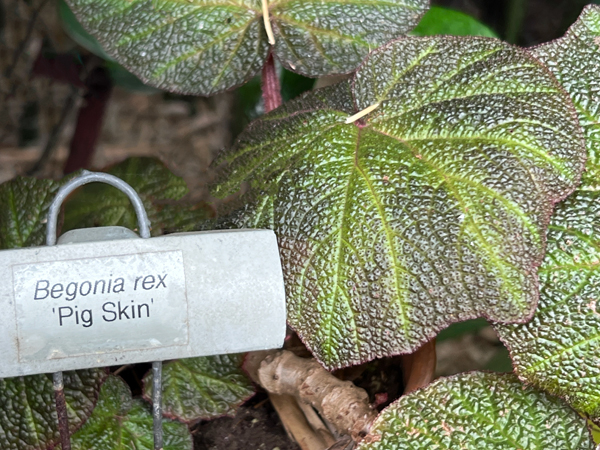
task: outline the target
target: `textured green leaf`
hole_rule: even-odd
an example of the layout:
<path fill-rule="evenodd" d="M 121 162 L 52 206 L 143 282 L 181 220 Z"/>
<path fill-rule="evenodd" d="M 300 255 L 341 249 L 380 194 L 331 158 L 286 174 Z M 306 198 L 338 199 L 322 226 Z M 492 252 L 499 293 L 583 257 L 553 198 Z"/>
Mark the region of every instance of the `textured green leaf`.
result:
<path fill-rule="evenodd" d="M 496 325 L 497 331 L 510 352 L 516 371 L 521 378 L 567 400 L 573 407 L 599 422 L 600 416 L 600 306 L 597 302 L 600 290 L 600 192 L 580 190 L 559 205 L 549 227 L 546 259 L 539 272 L 541 288 L 540 302 L 536 313 L 531 322 L 523 325 Z"/>
<path fill-rule="evenodd" d="M 243 355 L 224 355 L 184 359 L 179 360 L 165 364 L 163 368 L 163 404 L 165 415 L 187 422 L 213 418 L 225 415 L 233 415 L 238 406 L 254 394 L 254 389 L 252 384 L 241 368 L 243 360 Z M 150 372 L 144 377 L 145 397 L 150 400 L 152 389 L 152 373 Z"/>
<path fill-rule="evenodd" d="M 153 227 L 152 234 L 159 235 L 167 231 L 190 231 L 196 223 L 211 216 L 213 212 L 207 204 L 189 205 L 173 203 L 189 192 L 183 179 L 173 174 L 158 160 L 151 158 L 130 158 L 106 171 L 122 179 L 131 185 L 140 196 Z M 81 188 L 69 198 L 65 205 L 64 231 L 76 228 L 116 225 L 137 229 L 137 217 L 128 197 L 114 187 L 104 184 L 94 183 Z"/>
<path fill-rule="evenodd" d="M 4 249 L 45 245 L 45 221 L 47 211 L 61 183 L 49 180 L 38 180 L 34 178 L 18 177 L 0 185 L 0 249 Z"/>
<path fill-rule="evenodd" d="M 531 52 L 549 68 L 571 97 L 577 111 L 584 132 L 588 154 L 588 160 L 582 180 L 582 186 L 590 185 L 595 188 L 600 182 L 600 75 L 597 64 L 600 60 L 600 6 L 590 5 L 585 8 L 577 22 L 573 24 L 564 37 L 550 43 L 533 48 Z"/>
<path fill-rule="evenodd" d="M 0 449 L 5 450 L 37 450 L 54 448 L 59 439 L 53 387 L 51 377 L 46 374 L 22 377 L 0 379 Z M 5 249 L 45 245 L 46 213 L 60 185 L 59 182 L 22 177 L 18 177 L 0 185 L 0 249 Z M 72 372 L 65 372 L 65 395 L 68 408 L 70 431 L 74 431 L 89 417 L 96 402 L 101 385 L 106 377 L 106 372 L 102 368 Z"/>
<path fill-rule="evenodd" d="M 459 450 L 575 450 L 594 449 L 594 443 L 587 429 L 586 421 L 561 401 L 534 389 L 523 386 L 514 375 L 487 374 L 475 372 L 441 379 L 423 389 L 402 397 L 383 411 L 378 417 L 358 450 L 439 450 L 444 449 Z"/>
<path fill-rule="evenodd" d="M 547 254 L 539 273 L 541 288 L 540 304 L 532 321 L 524 325 L 496 326 L 501 338 L 509 349 L 516 371 L 521 378 L 566 399 L 574 408 L 600 422 L 600 303 L 596 311 L 596 303 L 600 295 L 600 193 L 600 148 L 598 139 L 600 112 L 598 100 L 600 77 L 597 67 L 600 57 L 600 7 L 590 6 L 584 10 L 580 18 L 561 39 L 533 49 L 534 54 L 549 66 L 572 97 L 584 130 L 589 157 L 581 186 L 572 196 L 559 205 L 550 225 L 547 238 Z"/>
<path fill-rule="evenodd" d="M 95 37 L 91 36 L 83 27 L 65 1 L 66 0 L 57 0 L 57 8 L 58 16 L 66 32 L 72 40 L 87 50 L 104 59 L 111 60 Z"/>
<path fill-rule="evenodd" d="M 411 34 L 417 36 L 445 35 L 464 36 L 473 36 L 498 37 L 497 34 L 488 27 L 471 16 L 461 12 L 437 6 L 432 6 L 422 18 L 418 25 L 414 29 Z"/>
<path fill-rule="evenodd" d="M 118 86 L 129 91 L 147 94 L 153 94 L 161 91 L 146 85 L 134 75 L 112 59 L 104 50 L 96 38 L 92 36 L 85 30 L 67 4 L 64 0 L 58 0 L 57 5 L 58 15 L 66 32 L 75 42 L 89 51 L 106 60 L 105 64 L 113 83 Z"/>
<path fill-rule="evenodd" d="M 273 51 L 284 67 L 292 71 L 311 77 L 352 72 L 370 51 L 379 47 L 393 39 L 405 34 L 415 27 L 429 5 L 429 0 L 335 0 L 331 1 L 315 0 L 276 0 L 268 3 L 276 42 Z"/>
<path fill-rule="evenodd" d="M 186 2 L 173 0 L 67 0 L 85 27 L 103 44 L 106 51 L 145 82 L 160 88 L 192 94 L 210 95 L 243 83 L 259 72 L 267 57 L 269 46 L 263 20 L 260 0 L 190 0 Z M 276 41 L 273 52 L 285 67 L 302 74 L 314 77 L 332 73 L 346 73 L 354 70 L 369 51 L 396 37 L 404 34 L 414 27 L 428 6 L 428 0 L 277 0 L 269 2 L 269 13 Z"/>
<path fill-rule="evenodd" d="M 494 39 L 449 37 L 411 38 L 400 39 L 371 54 L 355 75 L 353 81 L 315 92 L 282 107 L 251 125 L 232 150 L 219 160 L 230 164 L 215 189 L 215 195 L 229 196 L 247 181 L 249 205 L 231 218 L 231 226 L 273 228 L 278 236 L 286 282 L 289 322 L 326 367 L 334 368 L 392 354 L 411 352 L 451 323 L 481 316 L 503 322 L 524 321 L 533 314 L 538 295 L 536 270 L 543 258 L 545 229 L 554 204 L 573 190 L 578 182 L 585 155 L 581 131 L 570 102 L 553 77 L 525 52 Z M 347 115 L 379 102 L 380 106 L 364 120 L 346 125 Z"/>
<path fill-rule="evenodd" d="M 72 450 L 87 450 L 91 449 L 112 450 L 153 450 L 153 421 L 150 409 L 141 399 L 132 399 L 128 386 L 118 377 L 110 376 L 102 387 L 97 407 L 87 422 L 72 438 Z M 168 419 L 163 421 L 164 443 L 164 450 L 192 450 L 193 446 L 191 436 L 186 425 Z"/>
<path fill-rule="evenodd" d="M 59 436 L 54 393 L 51 375 L 36 375 L 23 377 L 0 379 L 0 449 L 5 450 L 33 450 L 52 449 L 59 441 Z M 64 373 L 65 391 L 70 429 L 72 433 L 81 426 L 92 413 L 97 400 L 101 385 L 106 377 L 106 372 L 101 369 L 92 369 Z"/>

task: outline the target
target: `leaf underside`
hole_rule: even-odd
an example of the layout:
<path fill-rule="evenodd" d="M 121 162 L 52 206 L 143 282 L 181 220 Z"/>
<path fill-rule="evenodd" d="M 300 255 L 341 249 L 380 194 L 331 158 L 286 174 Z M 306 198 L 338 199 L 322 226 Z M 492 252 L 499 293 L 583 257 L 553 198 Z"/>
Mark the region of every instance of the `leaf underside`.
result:
<path fill-rule="evenodd" d="M 31 376 L 0 379 L 0 449 L 5 450 L 44 450 L 54 448 L 59 441 L 59 435 L 55 405 L 55 399 L 51 375 L 35 375 Z M 65 395 L 69 419 L 69 426 L 71 433 L 76 430 L 87 420 L 95 406 L 101 386 L 106 377 L 106 372 L 102 369 L 92 369 L 64 373 Z"/>
<path fill-rule="evenodd" d="M 357 450 L 382 450 L 386 449 L 407 450 L 437 450 L 448 449 L 479 450 L 483 449 L 504 450 L 575 450 L 594 449 L 595 445 L 587 429 L 586 421 L 560 400 L 532 388 L 525 388 L 513 374 L 490 374 L 473 372 L 438 380 L 425 388 L 402 397 L 383 411 L 375 421 L 369 433 Z"/>
<path fill-rule="evenodd" d="M 148 84 L 163 89 L 198 95 L 211 95 L 243 83 L 259 72 L 265 61 L 269 51 L 260 0 L 131 0 L 69 0 L 68 2 L 86 29 L 100 41 L 109 54 Z M 428 7 L 429 0 L 340 0 L 323 2 L 319 0 L 277 0 L 269 2 L 269 14 L 276 42 L 272 51 L 285 67 L 302 74 L 314 77 L 336 73 L 347 73 L 355 69 L 369 51 L 411 30 Z"/>
<path fill-rule="evenodd" d="M 278 236 L 286 284 L 289 322 L 325 366 L 333 369 L 392 354 L 412 352 L 450 323 L 482 316 L 502 322 L 519 322 L 531 317 L 537 301 L 537 268 L 543 257 L 545 229 L 554 204 L 574 190 L 586 158 L 581 131 L 569 100 L 543 67 L 523 51 L 496 40 L 483 38 L 402 38 L 371 54 L 355 75 L 353 81 L 317 91 L 283 106 L 248 127 L 232 151 L 224 154 L 218 163 L 229 163 L 213 192 L 220 197 L 230 195 L 247 181 L 249 205 L 231 216 L 226 226 L 274 228 Z M 381 105 L 356 124 L 344 124 L 348 115 L 377 103 Z"/>
<path fill-rule="evenodd" d="M 163 365 L 163 407 L 166 415 L 187 422 L 191 422 L 203 419 L 209 419 L 225 415 L 234 415 L 237 407 L 255 393 L 252 384 L 241 368 L 243 360 L 243 354 L 192 358 L 179 360 Z M 145 397 L 150 400 L 152 389 L 152 373 L 148 372 L 144 379 Z"/>
<path fill-rule="evenodd" d="M 151 450 L 155 448 L 153 442 L 153 420 L 150 408 L 140 399 L 132 399 L 128 386 L 118 377 L 110 376 L 102 387 L 97 407 L 87 422 L 72 438 L 72 450 L 106 449 L 117 450 Z M 185 424 L 165 419 L 163 423 L 164 443 L 164 450 L 193 450 L 192 438 Z"/>
<path fill-rule="evenodd" d="M 588 6 L 562 39 L 532 49 L 533 54 L 547 65 L 572 97 L 584 131 L 589 158 L 581 185 L 574 194 L 558 206 L 550 224 L 547 239 L 548 244 L 546 257 L 539 272 L 541 291 L 539 307 L 531 322 L 523 325 L 496 326 L 500 336 L 510 351 L 517 374 L 524 380 L 565 399 L 577 410 L 600 422 L 600 304 L 596 304 L 600 296 L 600 142 L 597 137 L 600 130 L 600 112 L 598 100 L 600 77 L 597 66 L 600 59 L 600 6 Z"/>

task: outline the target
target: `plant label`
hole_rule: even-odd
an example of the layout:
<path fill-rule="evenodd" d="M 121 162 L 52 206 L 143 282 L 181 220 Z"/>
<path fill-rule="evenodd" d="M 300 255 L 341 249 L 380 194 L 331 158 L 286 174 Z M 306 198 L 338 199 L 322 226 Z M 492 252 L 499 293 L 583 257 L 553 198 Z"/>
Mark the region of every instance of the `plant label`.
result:
<path fill-rule="evenodd" d="M 48 372 L 238 352 L 281 347 L 285 334 L 285 295 L 276 237 L 270 230 L 232 230 L 178 234 L 148 239 L 135 238 L 0 251 L 0 307 L 0 378 Z"/>

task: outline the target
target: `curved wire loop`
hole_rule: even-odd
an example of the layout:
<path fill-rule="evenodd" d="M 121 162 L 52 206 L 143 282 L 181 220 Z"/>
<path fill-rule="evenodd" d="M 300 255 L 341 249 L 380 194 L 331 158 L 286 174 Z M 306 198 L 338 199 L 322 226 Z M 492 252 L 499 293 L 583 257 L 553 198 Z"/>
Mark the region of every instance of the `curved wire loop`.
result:
<path fill-rule="evenodd" d="M 150 223 L 142 201 L 138 194 L 129 184 L 117 177 L 106 173 L 90 172 L 84 170 L 81 175 L 71 180 L 60 188 L 51 205 L 47 217 L 46 240 L 46 245 L 51 246 L 56 245 L 57 237 L 57 221 L 61 206 L 67 196 L 80 186 L 94 182 L 98 182 L 105 183 L 117 188 L 128 196 L 136 212 L 140 234 L 141 238 L 150 238 Z"/>

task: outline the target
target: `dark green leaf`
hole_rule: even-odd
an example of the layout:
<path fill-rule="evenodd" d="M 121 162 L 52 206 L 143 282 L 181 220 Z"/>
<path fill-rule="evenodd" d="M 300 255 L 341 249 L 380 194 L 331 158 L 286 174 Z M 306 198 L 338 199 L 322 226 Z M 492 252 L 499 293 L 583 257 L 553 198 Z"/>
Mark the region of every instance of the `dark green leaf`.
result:
<path fill-rule="evenodd" d="M 559 205 L 550 225 L 547 240 L 547 254 L 539 273 L 541 289 L 540 304 L 532 322 L 518 326 L 497 326 L 500 336 L 510 350 L 516 371 L 521 378 L 566 399 L 574 408 L 600 422 L 600 313 L 595 306 L 600 294 L 600 177 L 600 148 L 597 136 L 600 131 L 600 111 L 598 107 L 598 91 L 600 87 L 600 73 L 597 67 L 600 56 L 600 7 L 590 6 L 585 9 L 580 18 L 561 39 L 533 49 L 534 54 L 547 64 L 574 100 L 585 135 L 589 157 L 581 186 L 576 193 Z"/>
<path fill-rule="evenodd" d="M 264 114 L 264 105 L 261 94 L 262 90 L 260 77 L 256 76 L 246 83 L 235 90 L 235 106 L 233 110 L 232 129 L 233 136 L 238 136 L 245 128 L 249 122 Z"/>
<path fill-rule="evenodd" d="M 509 353 L 507 349 L 503 346 L 495 350 L 493 357 L 484 365 L 483 370 L 498 372 L 513 372 L 512 361 Z"/>
<path fill-rule="evenodd" d="M 47 375 L 35 375 L 31 376 L 0 379 L 0 449 L 5 450 L 40 450 L 53 448 L 59 439 L 53 387 L 51 377 Z M 47 211 L 61 183 L 48 180 L 39 180 L 32 178 L 19 177 L 0 185 L 0 249 L 5 249 L 44 245 Z M 65 373 L 65 394 L 68 407 L 70 431 L 74 431 L 87 419 L 95 405 L 100 387 L 107 375 L 103 369 L 93 369 Z"/>
<path fill-rule="evenodd" d="M 315 79 L 305 77 L 284 69 L 283 68 L 280 75 L 281 89 L 281 93 L 283 102 L 286 102 L 299 96 L 299 95 L 312 89 L 315 83 Z"/>
<path fill-rule="evenodd" d="M 474 372 L 440 379 L 423 389 L 402 397 L 383 411 L 378 417 L 358 450 L 444 450 L 591 450 L 595 447 L 586 425 L 586 421 L 561 401 L 534 389 L 525 387 L 512 375 L 488 374 Z"/>
<path fill-rule="evenodd" d="M 185 2 L 170 0 L 68 0 L 71 6 L 86 28 L 101 42 L 108 53 L 145 82 L 162 89 L 192 94 L 210 95 L 243 83 L 259 72 L 265 61 L 269 51 L 260 0 L 192 0 Z M 354 70 L 369 51 L 409 31 L 415 26 L 428 5 L 428 0 L 338 0 L 331 2 L 308 0 L 276 0 L 269 3 L 270 18 L 275 36 L 274 54 L 285 67 L 302 74 L 314 77 L 332 73 L 346 73 Z"/>
<path fill-rule="evenodd" d="M 313 0 L 276 0 L 269 2 L 269 6 L 275 39 L 274 54 L 286 69 L 308 76 L 315 77 L 334 74 L 348 73 L 354 71 L 368 53 L 393 39 L 405 34 L 415 27 L 429 5 L 429 0 L 337 0 L 333 1 Z"/>
<path fill-rule="evenodd" d="M 488 27 L 470 16 L 461 12 L 437 6 L 432 6 L 423 17 L 417 26 L 411 33 L 412 35 L 419 36 L 444 35 L 498 37 L 497 34 Z"/>
<path fill-rule="evenodd" d="M 160 93 L 160 90 L 144 84 L 141 80 L 134 75 L 119 64 L 113 61 L 109 60 L 104 63 L 115 86 L 117 86 L 128 91 L 150 95 L 153 94 Z"/>
<path fill-rule="evenodd" d="M 98 41 L 83 28 L 65 1 L 66 0 L 58 0 L 57 4 L 59 17 L 67 33 L 75 42 L 89 51 L 106 60 L 105 63 L 112 81 L 117 86 L 130 91 L 147 94 L 153 94 L 161 91 L 146 85 L 134 75 L 110 58 Z"/>
<path fill-rule="evenodd" d="M 117 377 L 111 375 L 102 387 L 97 406 L 89 419 L 85 424 L 72 438 L 72 444 L 73 450 L 150 450 L 154 449 L 153 440 L 153 419 L 149 408 L 141 399 L 132 400 L 131 393 L 125 383 Z M 164 450 L 193 450 L 192 439 L 186 425 L 166 419 L 163 423 L 164 441 Z"/>
<path fill-rule="evenodd" d="M 181 203 L 164 205 L 157 214 L 157 223 L 159 223 L 161 228 L 161 234 L 168 234 L 178 232 L 182 232 L 206 230 L 214 229 L 213 220 L 215 213 L 214 208 L 209 204 L 205 202 L 200 202 L 193 205 L 183 204 Z"/>
<path fill-rule="evenodd" d="M 183 179 L 173 174 L 159 161 L 151 158 L 131 158 L 114 166 L 106 171 L 128 182 L 141 197 L 152 225 L 152 235 L 159 235 L 167 231 L 188 231 L 194 228 L 193 224 L 212 216 L 212 211 L 206 204 L 190 205 L 173 203 L 189 192 Z M 113 187 L 105 184 L 94 183 L 81 188 L 67 200 L 65 207 L 64 231 L 76 228 L 116 225 L 137 229 L 137 216 L 127 196 Z"/>
<path fill-rule="evenodd" d="M 540 304 L 531 322 L 523 325 L 496 325 L 499 335 L 510 351 L 516 371 L 521 378 L 567 400 L 574 408 L 598 421 L 600 416 L 600 303 L 597 307 L 600 289 L 600 192 L 580 190 L 559 205 L 549 228 L 546 259 L 539 273 L 541 288 Z"/>
<path fill-rule="evenodd" d="M 441 331 L 436 337 L 436 341 L 439 342 L 449 339 L 453 339 L 466 334 L 471 334 L 475 333 L 485 327 L 488 326 L 488 322 L 482 318 L 477 318 L 479 319 L 474 319 L 452 324 L 447 328 Z"/>
<path fill-rule="evenodd" d="M 61 183 L 49 180 L 40 180 L 33 178 L 19 177 L 0 185 L 0 236 L 0 249 L 4 249 L 24 247 L 37 246 L 45 244 L 46 217 L 47 211 Z"/>
<path fill-rule="evenodd" d="M 179 360 L 166 364 L 163 369 L 163 398 L 164 410 L 167 415 L 188 422 L 228 415 L 233 415 L 240 404 L 254 394 L 254 389 L 252 384 L 241 368 L 244 355 L 221 355 L 216 356 L 193 358 Z M 144 378 L 145 394 L 146 398 L 151 399 L 152 383 L 152 374 L 150 371 Z"/>
<path fill-rule="evenodd" d="M 0 449 L 5 450 L 41 450 L 52 449 L 59 441 L 59 436 L 55 406 L 55 399 L 51 375 L 35 375 L 23 377 L 0 379 Z M 102 384 L 106 377 L 106 372 L 101 369 L 92 369 L 64 373 L 65 391 L 69 421 L 70 432 L 75 432 L 92 413 Z"/>
<path fill-rule="evenodd" d="M 413 351 L 451 323 L 481 316 L 504 322 L 524 321 L 533 314 L 538 297 L 536 268 L 542 261 L 546 227 L 554 204 L 574 189 L 582 171 L 585 154 L 580 128 L 568 98 L 545 68 L 523 51 L 491 38 L 411 38 L 397 40 L 372 54 L 358 70 L 352 84 L 345 83 L 309 94 L 276 110 L 250 126 L 234 148 L 219 160 L 230 164 L 213 192 L 221 196 L 231 195 L 247 181 L 249 205 L 230 219 L 235 227 L 271 227 L 278 235 L 288 295 L 288 320 L 320 360 L 331 369 L 378 357 Z M 350 113 L 380 103 L 367 120 L 345 124 Z"/>
<path fill-rule="evenodd" d="M 584 133 L 588 154 L 588 160 L 582 180 L 583 186 L 589 185 L 595 188 L 600 182 L 600 111 L 599 107 L 600 73 L 598 69 L 598 62 L 600 58 L 600 7 L 591 5 L 585 8 L 577 22 L 568 30 L 564 37 L 550 43 L 533 48 L 532 53 L 544 63 L 552 72 L 563 86 L 572 99 L 578 114 Z"/>
<path fill-rule="evenodd" d="M 62 23 L 64 29 L 71 39 L 78 44 L 92 53 L 106 60 L 111 60 L 110 56 L 106 53 L 96 38 L 91 35 L 85 30 L 67 4 L 64 0 L 57 0 L 57 7 L 58 15 Z"/>

